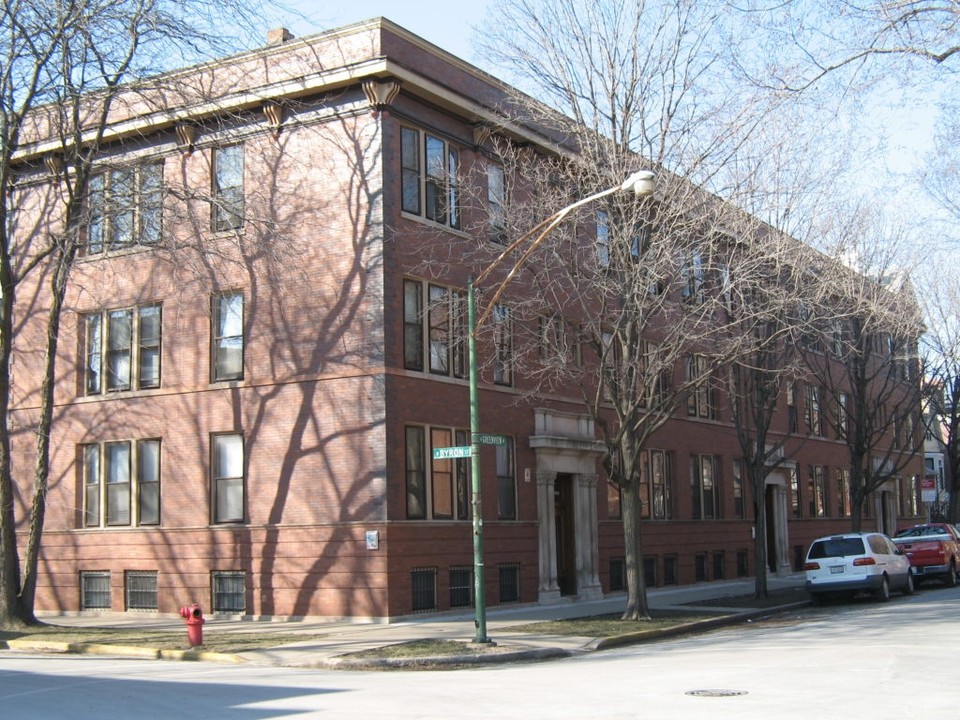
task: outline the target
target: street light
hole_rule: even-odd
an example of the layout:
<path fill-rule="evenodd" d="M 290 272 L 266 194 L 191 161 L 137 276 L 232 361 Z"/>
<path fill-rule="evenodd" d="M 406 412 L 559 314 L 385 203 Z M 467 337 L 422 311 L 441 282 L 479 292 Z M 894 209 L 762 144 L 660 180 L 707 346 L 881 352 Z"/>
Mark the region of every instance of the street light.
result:
<path fill-rule="evenodd" d="M 512 243 L 478 276 L 469 278 L 467 286 L 468 316 L 468 347 L 471 461 L 472 520 L 474 561 L 474 578 L 476 643 L 490 643 L 486 630 L 486 609 L 484 579 L 484 561 L 479 450 L 480 444 L 478 389 L 478 367 L 476 345 L 477 331 L 495 306 L 503 291 L 541 243 L 566 217 L 573 210 L 604 197 L 620 192 L 633 192 L 638 198 L 646 197 L 654 193 L 656 176 L 652 171 L 642 170 L 632 174 L 620 184 L 589 196 L 565 207 L 550 216 Z M 539 234 L 522 253 L 504 279 L 500 282 L 482 314 L 477 318 L 475 287 L 480 283 L 527 239 L 539 231 Z"/>

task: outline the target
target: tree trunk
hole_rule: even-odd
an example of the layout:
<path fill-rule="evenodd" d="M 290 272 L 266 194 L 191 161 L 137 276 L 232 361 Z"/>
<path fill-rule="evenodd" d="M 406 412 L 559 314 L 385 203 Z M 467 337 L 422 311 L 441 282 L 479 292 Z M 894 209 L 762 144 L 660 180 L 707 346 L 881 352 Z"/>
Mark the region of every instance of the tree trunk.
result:
<path fill-rule="evenodd" d="M 650 619 L 650 615 L 642 568 L 642 551 L 640 522 L 641 506 L 636 487 L 631 483 L 631 487 L 625 487 L 623 494 L 623 519 L 625 546 L 625 556 L 628 594 L 626 607 L 622 616 L 622 620 L 639 620 Z"/>
<path fill-rule="evenodd" d="M 766 537 L 767 529 L 766 507 L 764 495 L 756 489 L 757 483 L 755 478 L 754 487 L 755 532 L 754 543 L 755 569 L 755 597 L 762 600 L 768 596 L 767 569 L 768 559 Z M 763 485 L 763 479 L 759 484 Z"/>
<path fill-rule="evenodd" d="M 14 509 L 15 505 L 12 472 L 9 426 L 5 420 L 9 417 L 10 361 L 14 292 L 11 284 L 4 282 L 4 290 L 0 299 L 0 418 L 5 419 L 0 429 L 0 554 L 0 627 L 11 627 L 23 625 L 18 612 L 18 596 L 20 585 L 20 565 L 17 541 Z"/>

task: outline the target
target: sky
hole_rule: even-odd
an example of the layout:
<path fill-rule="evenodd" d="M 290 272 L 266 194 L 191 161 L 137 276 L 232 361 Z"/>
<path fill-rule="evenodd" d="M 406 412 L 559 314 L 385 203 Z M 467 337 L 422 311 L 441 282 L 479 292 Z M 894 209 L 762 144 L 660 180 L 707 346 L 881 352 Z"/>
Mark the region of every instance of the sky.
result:
<path fill-rule="evenodd" d="M 931 147 L 934 126 L 935 108 L 921 89 L 894 88 L 889 91 L 871 99 L 867 107 L 852 120 L 863 128 L 862 132 L 871 137 L 886 137 L 883 152 L 865 159 L 866 171 L 861 174 L 864 192 L 873 192 L 890 200 L 885 204 L 913 207 L 909 215 L 923 215 L 932 212 L 912 175 L 923 162 L 923 156 Z M 505 77 L 496 67 L 485 67 L 473 47 L 473 28 L 481 25 L 493 0 L 474 0 L 456 3 L 449 0 L 352 0 L 348 2 L 317 0 L 283 0 L 305 18 L 291 18 L 283 23 L 296 35 L 303 36 L 380 16 L 384 17 L 453 54 L 486 70 L 495 76 Z"/>
<path fill-rule="evenodd" d="M 471 0 L 467 2 L 432 0 L 356 0 L 333 2 L 325 2 L 321 0 L 285 0 L 288 4 L 304 16 L 307 20 L 291 21 L 287 27 L 296 35 L 306 35 L 381 16 L 386 18 L 447 51 L 467 61 L 475 61 L 471 46 L 472 26 L 480 24 L 484 17 L 488 3 L 483 0 Z"/>

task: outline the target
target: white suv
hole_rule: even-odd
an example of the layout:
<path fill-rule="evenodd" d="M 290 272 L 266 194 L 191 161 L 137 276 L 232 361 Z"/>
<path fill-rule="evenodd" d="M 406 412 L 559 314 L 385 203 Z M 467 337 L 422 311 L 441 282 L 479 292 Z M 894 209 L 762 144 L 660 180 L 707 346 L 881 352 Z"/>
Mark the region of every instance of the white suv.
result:
<path fill-rule="evenodd" d="M 878 600 L 885 601 L 889 598 L 891 589 L 901 590 L 906 594 L 912 594 L 914 590 L 909 561 L 905 554 L 883 533 L 850 533 L 819 538 L 812 543 L 807 555 L 804 568 L 806 573 L 806 588 L 814 604 L 819 604 L 825 594 L 845 594 L 851 597 L 861 591 L 871 592 Z"/>

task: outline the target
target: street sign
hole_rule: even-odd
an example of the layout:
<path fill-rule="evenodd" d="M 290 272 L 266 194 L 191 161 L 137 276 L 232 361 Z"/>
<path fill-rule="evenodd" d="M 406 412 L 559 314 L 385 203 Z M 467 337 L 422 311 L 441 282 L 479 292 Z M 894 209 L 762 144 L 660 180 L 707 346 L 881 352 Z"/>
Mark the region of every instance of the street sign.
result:
<path fill-rule="evenodd" d="M 434 448 L 432 456 L 435 460 L 451 459 L 466 458 L 471 457 L 471 446 L 455 446 L 453 447 L 448 447 Z"/>
<path fill-rule="evenodd" d="M 926 475 L 920 480 L 921 488 L 921 501 L 927 503 L 934 503 L 937 499 L 936 477 L 935 475 Z"/>
<path fill-rule="evenodd" d="M 474 441 L 479 444 L 485 445 L 504 446 L 507 444 L 507 437 L 503 435 L 489 434 L 479 434 L 474 435 Z"/>

